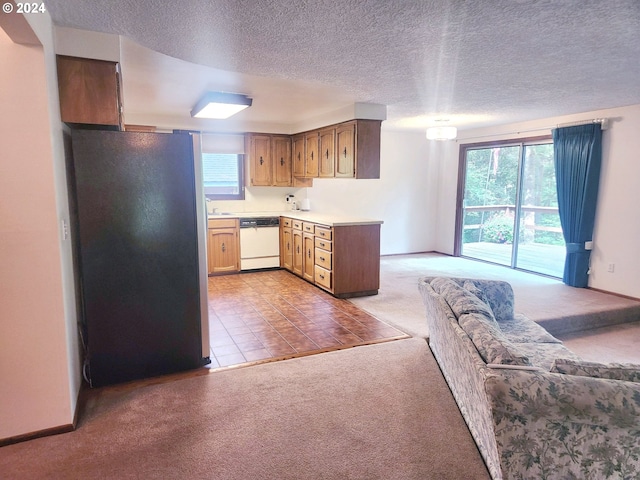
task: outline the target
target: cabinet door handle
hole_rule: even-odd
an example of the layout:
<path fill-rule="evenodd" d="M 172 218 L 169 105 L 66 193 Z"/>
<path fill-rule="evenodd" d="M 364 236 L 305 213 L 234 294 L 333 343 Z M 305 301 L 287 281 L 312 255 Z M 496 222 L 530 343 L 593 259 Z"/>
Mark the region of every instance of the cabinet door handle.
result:
<path fill-rule="evenodd" d="M 327 160 L 329 156 L 329 152 L 327 148 L 326 153 L 326 158 Z"/>
<path fill-rule="evenodd" d="M 227 250 L 226 249 L 225 243 L 222 243 L 221 248 L 221 249 L 223 253 Z"/>
<path fill-rule="evenodd" d="M 323 274 L 319 274 L 319 277 L 322 279 L 326 278 L 325 277 Z"/>
<path fill-rule="evenodd" d="M 310 260 L 311 256 L 311 251 L 312 250 L 308 249 L 308 257 Z"/>
<path fill-rule="evenodd" d="M 259 161 L 260 165 L 263 165 L 264 161 L 262 156 L 260 156 L 260 160 Z"/>
<path fill-rule="evenodd" d="M 313 161 L 314 156 L 314 152 L 312 150 L 311 155 L 311 160 Z"/>
<path fill-rule="evenodd" d="M 300 246 L 297 246 L 296 253 L 298 253 L 299 255 L 300 251 Z"/>
<path fill-rule="evenodd" d="M 347 157 L 347 150 L 345 146 L 343 153 L 345 158 Z"/>
<path fill-rule="evenodd" d="M 325 260 L 325 258 L 324 257 L 320 257 L 320 260 L 324 262 Z"/>
<path fill-rule="evenodd" d="M 298 152 L 297 157 L 298 161 L 300 161 L 300 152 Z"/>
<path fill-rule="evenodd" d="M 287 250 L 290 250 L 290 244 L 288 241 L 287 246 Z"/>
<path fill-rule="evenodd" d="M 284 160 L 282 156 L 280 162 L 281 166 L 284 166 Z"/>

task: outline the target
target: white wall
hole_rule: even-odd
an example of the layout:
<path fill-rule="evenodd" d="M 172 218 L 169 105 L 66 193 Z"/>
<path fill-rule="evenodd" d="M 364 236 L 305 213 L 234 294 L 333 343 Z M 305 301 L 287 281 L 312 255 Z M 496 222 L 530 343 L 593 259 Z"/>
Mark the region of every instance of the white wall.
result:
<path fill-rule="evenodd" d="M 437 211 L 435 249 L 444 253 L 452 253 L 455 230 L 455 207 L 457 188 L 459 145 L 466 143 L 474 143 L 499 139 L 518 138 L 550 134 L 551 128 L 558 124 L 598 118 L 611 118 L 610 127 L 603 134 L 603 158 L 599 196 L 596 219 L 589 286 L 599 289 L 640 298 L 640 255 L 637 248 L 640 237 L 640 214 L 637 209 L 640 204 L 640 189 L 637 184 L 640 177 L 640 105 L 544 119 L 536 121 L 460 132 L 457 142 L 450 142 L 446 152 L 430 160 L 439 163 L 439 204 Z M 615 272 L 607 272 L 608 263 L 615 263 Z"/>
<path fill-rule="evenodd" d="M 0 234 L 0 380 L 0 439 L 72 424 L 80 383 L 74 288 L 70 241 L 62 240 L 60 222 L 69 218 L 68 214 L 62 131 L 59 113 L 51 21 L 47 13 L 28 18 L 44 47 L 28 47 L 15 44 L 0 30 L 0 63 L 7 74 L 0 76 L 0 103 L 4 106 L 0 118 L 0 131 L 3 153 L 0 159 L 0 190 L 3 194 Z"/>
<path fill-rule="evenodd" d="M 306 190 L 312 209 L 332 214 L 344 214 L 376 219 L 384 221 L 381 231 L 381 254 L 393 254 L 429 251 L 433 249 L 435 234 L 433 227 L 435 223 L 436 191 L 433 185 L 436 178 L 438 165 L 430 161 L 430 149 L 437 148 L 427 142 L 424 133 L 387 131 L 383 129 L 381 137 L 381 170 L 380 179 L 314 179 L 313 187 Z"/>

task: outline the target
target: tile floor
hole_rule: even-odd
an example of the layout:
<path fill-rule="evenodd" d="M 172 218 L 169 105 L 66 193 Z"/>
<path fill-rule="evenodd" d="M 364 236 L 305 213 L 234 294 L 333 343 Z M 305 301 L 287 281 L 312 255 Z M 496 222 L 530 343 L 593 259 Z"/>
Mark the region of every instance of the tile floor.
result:
<path fill-rule="evenodd" d="M 320 289 L 286 271 L 270 271 L 209 277 L 208 292 L 211 356 L 211 368 L 226 367 L 254 362 L 261 362 L 306 355 L 319 352 L 408 337 L 404 332 L 390 326 L 345 300 L 337 299 Z"/>

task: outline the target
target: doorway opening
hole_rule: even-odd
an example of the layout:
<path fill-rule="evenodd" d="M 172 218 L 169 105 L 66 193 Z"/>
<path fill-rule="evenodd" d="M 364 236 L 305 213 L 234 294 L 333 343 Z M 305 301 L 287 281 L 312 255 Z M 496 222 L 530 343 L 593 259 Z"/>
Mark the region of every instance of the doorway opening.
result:
<path fill-rule="evenodd" d="M 553 153 L 553 143 L 551 137 L 537 137 L 528 139 L 461 145 L 457 206 L 455 255 L 486 261 L 554 277 L 562 277 L 566 251 L 559 217 Z"/>

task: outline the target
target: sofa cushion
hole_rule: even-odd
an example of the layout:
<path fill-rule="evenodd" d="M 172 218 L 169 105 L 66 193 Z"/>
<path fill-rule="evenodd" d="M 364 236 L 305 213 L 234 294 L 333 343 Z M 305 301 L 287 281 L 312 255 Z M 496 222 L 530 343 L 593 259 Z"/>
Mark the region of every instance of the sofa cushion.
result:
<path fill-rule="evenodd" d="M 540 325 L 521 314 L 516 314 L 514 318 L 510 320 L 498 322 L 500 328 L 504 335 L 513 343 L 562 343 L 561 341 L 550 334 Z"/>
<path fill-rule="evenodd" d="M 626 381 L 640 383 L 640 365 L 617 363 L 602 364 L 600 363 L 567 359 L 557 359 L 551 368 L 551 372 L 580 376 Z"/>
<path fill-rule="evenodd" d="M 466 313 L 461 315 L 458 319 L 459 324 L 472 341 L 484 361 L 488 364 L 521 365 L 531 365 L 531 363 L 525 355 L 518 351 L 517 347 L 506 339 L 497 326 L 495 319 L 490 319 L 481 313 Z"/>
<path fill-rule="evenodd" d="M 548 372 L 550 371 L 554 363 L 558 359 L 566 359 L 579 361 L 580 357 L 575 354 L 561 343 L 517 343 L 517 347 L 521 353 L 529 358 L 532 364 Z"/>
<path fill-rule="evenodd" d="M 473 294 L 454 281 L 447 278 L 439 277 L 432 280 L 431 285 L 435 292 L 441 295 L 449 305 L 457 318 L 459 319 L 461 315 L 472 313 L 479 313 L 484 315 L 495 323 L 495 327 L 499 328 L 490 307 Z"/>
<path fill-rule="evenodd" d="M 476 286 L 476 284 L 469 280 L 465 280 L 462 285 L 465 289 L 471 293 L 484 303 L 491 308 L 487 299 L 484 293 L 481 289 Z"/>

